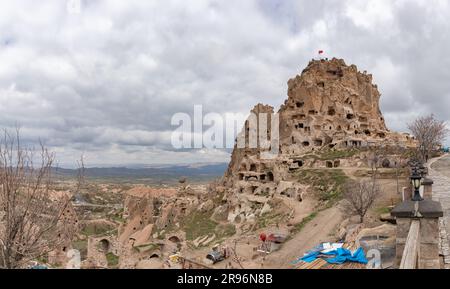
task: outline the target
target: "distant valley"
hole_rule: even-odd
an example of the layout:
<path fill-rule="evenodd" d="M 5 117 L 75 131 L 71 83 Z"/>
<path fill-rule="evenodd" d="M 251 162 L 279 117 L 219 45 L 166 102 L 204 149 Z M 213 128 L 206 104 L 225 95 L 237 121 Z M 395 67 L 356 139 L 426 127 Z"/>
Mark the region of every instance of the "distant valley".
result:
<path fill-rule="evenodd" d="M 175 183 L 181 178 L 186 178 L 191 183 L 201 183 L 210 181 L 223 175 L 228 165 L 225 163 L 216 163 L 212 164 L 202 164 L 180 165 L 167 165 L 144 167 L 146 166 L 136 166 L 132 165 L 125 167 L 101 167 L 85 168 L 84 174 L 86 178 L 93 180 L 97 179 L 100 180 L 111 179 L 111 181 L 121 182 L 136 183 L 161 184 L 166 184 L 170 185 Z M 68 178 L 76 177 L 78 173 L 77 169 L 54 168 L 55 175 L 62 178 Z"/>

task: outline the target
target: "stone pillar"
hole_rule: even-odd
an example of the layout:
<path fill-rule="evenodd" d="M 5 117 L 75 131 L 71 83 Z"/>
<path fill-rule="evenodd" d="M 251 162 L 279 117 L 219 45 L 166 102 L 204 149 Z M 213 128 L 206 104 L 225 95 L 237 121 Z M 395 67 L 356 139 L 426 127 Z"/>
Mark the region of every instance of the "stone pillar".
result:
<path fill-rule="evenodd" d="M 396 250 L 396 266 L 399 267 L 412 220 L 420 220 L 419 245 L 419 250 L 418 269 L 440 269 L 439 248 L 439 218 L 444 216 L 441 203 L 430 200 L 425 200 L 420 202 L 406 201 L 401 203 L 391 211 L 391 216 L 396 217 L 397 223 Z"/>
<path fill-rule="evenodd" d="M 403 195 L 405 199 L 405 201 L 407 200 L 411 200 L 414 193 L 413 191 L 412 184 L 408 183 L 409 184 L 405 187 L 403 187 Z"/>
<path fill-rule="evenodd" d="M 409 231 L 411 224 L 412 219 L 410 218 L 402 218 L 398 217 L 396 220 L 397 225 L 396 230 L 396 253 L 395 266 L 397 269 L 400 265 L 402 258 L 403 253 L 405 246 L 406 241 Z"/>
<path fill-rule="evenodd" d="M 429 179 L 430 178 L 425 178 L 422 183 L 422 184 L 424 188 L 424 199 L 432 200 L 432 190 L 433 180 Z"/>
<path fill-rule="evenodd" d="M 419 269 L 440 269 L 439 246 L 439 237 L 440 239 L 439 230 L 439 218 L 421 218 L 420 221 L 420 240 L 419 263 Z"/>

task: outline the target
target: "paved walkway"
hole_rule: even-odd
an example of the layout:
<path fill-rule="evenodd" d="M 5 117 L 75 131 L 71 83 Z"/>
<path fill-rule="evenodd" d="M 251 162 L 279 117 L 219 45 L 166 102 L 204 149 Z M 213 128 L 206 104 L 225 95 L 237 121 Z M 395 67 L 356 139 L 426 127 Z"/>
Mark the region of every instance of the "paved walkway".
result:
<path fill-rule="evenodd" d="M 450 234 L 450 155 L 444 155 L 446 156 L 431 160 L 428 166 L 429 172 L 429 176 L 434 182 L 432 190 L 433 190 L 433 199 L 441 202 L 445 216 L 440 220 L 440 251 L 444 258 L 445 269 L 450 269 L 450 250 L 449 245 L 450 237 L 449 232 Z"/>

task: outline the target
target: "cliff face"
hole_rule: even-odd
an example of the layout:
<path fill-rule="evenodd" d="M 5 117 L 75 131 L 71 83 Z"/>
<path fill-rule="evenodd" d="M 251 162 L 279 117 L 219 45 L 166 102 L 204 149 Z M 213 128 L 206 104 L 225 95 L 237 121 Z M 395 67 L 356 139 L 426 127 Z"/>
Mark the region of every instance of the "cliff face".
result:
<path fill-rule="evenodd" d="M 401 167 L 405 162 L 400 150 L 415 146 L 415 141 L 407 134 L 399 134 L 388 130 L 379 107 L 380 94 L 370 74 L 359 72 L 355 65 L 346 65 L 343 59 L 325 60 L 311 61 L 301 74 L 288 81 L 288 98 L 278 111 L 279 125 L 279 135 L 273 133 L 274 127 L 261 128 L 260 117 L 262 113 L 271 115 L 271 119 L 276 119 L 273 107 L 260 104 L 256 105 L 238 138 L 245 136 L 245 146 L 235 146 L 228 169 L 223 178 L 221 189 L 225 194 L 224 199 L 226 203 L 215 209 L 229 213 L 227 221 L 239 224 L 245 232 L 245 226 L 253 224 L 270 212 L 274 215 L 284 216 L 289 210 L 278 204 L 291 205 L 296 202 L 295 214 L 310 215 L 312 206 L 308 205 L 315 201 L 313 184 L 308 183 L 308 172 L 322 170 L 323 176 L 341 173 L 344 178 L 346 169 L 352 170 L 356 168 L 367 169 L 376 161 L 379 167 Z M 321 180 L 329 187 L 321 188 L 327 192 L 334 191 L 333 178 Z M 261 146 L 259 134 L 267 134 L 269 146 Z M 257 132 L 258 146 L 250 146 L 249 138 Z M 383 151 L 383 156 L 374 158 L 374 148 L 378 151 Z M 273 153 L 270 158 L 266 157 L 269 150 Z M 326 171 L 335 168 L 342 169 Z M 289 201 L 285 202 L 287 196 Z"/>
<path fill-rule="evenodd" d="M 311 61 L 302 74 L 288 81 L 288 98 L 280 110 L 280 134 L 281 144 L 284 153 L 299 153 L 316 148 L 327 146 L 331 148 L 338 147 L 355 147 L 367 146 L 369 142 L 385 139 L 389 133 L 379 108 L 380 95 L 376 85 L 372 84 L 372 76 L 358 71 L 355 65 L 347 66 L 343 60 L 334 59 L 330 61 Z"/>
<path fill-rule="evenodd" d="M 250 182 L 252 192 L 273 185 L 268 190 L 272 191 L 280 181 L 285 181 L 287 172 L 302 167 L 309 167 L 314 168 L 368 166 L 363 158 L 353 162 L 349 160 L 334 160 L 331 165 L 326 160 L 310 162 L 303 157 L 309 154 L 320 154 L 320 152 L 353 149 L 368 150 L 372 147 L 388 146 L 404 148 L 414 146 L 414 141 L 409 135 L 390 132 L 387 128 L 379 106 L 380 94 L 376 86 L 372 82 L 372 75 L 359 71 L 355 65 L 348 66 L 342 59 L 312 60 L 301 74 L 288 81 L 288 98 L 278 111 L 279 123 L 279 151 L 275 158 L 267 159 L 262 157 L 262 153 L 268 151 L 264 147 L 253 148 L 248 145 L 248 139 L 252 131 L 247 120 L 241 135 L 245 136 L 247 140 L 245 149 L 235 146 L 229 167 L 224 177 L 224 184 L 228 187 L 232 187 L 240 191 L 249 191 Z M 273 107 L 258 104 L 251 112 L 257 115 L 263 113 L 273 113 Z M 271 136 L 270 126 L 267 135 Z M 256 131 L 261 131 L 258 125 Z"/>
<path fill-rule="evenodd" d="M 241 171 L 250 171 L 250 164 L 247 169 L 247 163 L 242 161 L 250 157 L 256 158 L 260 159 L 260 154 L 265 150 L 261 148 L 260 143 L 255 147 L 251 147 L 249 139 L 249 135 L 253 133 L 257 134 L 254 130 L 259 131 L 259 127 L 258 120 L 260 114 L 266 114 L 269 118 L 274 112 L 274 108 L 268 105 L 258 104 L 249 112 L 254 115 L 257 123 L 257 128 L 253 127 L 253 131 L 251 133 L 251 121 L 247 120 L 238 138 L 244 137 L 245 148 L 238 148 L 238 145 L 236 144 L 232 153 L 232 157 L 227 170 L 225 174 L 225 178 L 228 182 L 228 186 L 232 186 L 233 182 L 233 175 L 236 176 L 236 172 Z M 270 126 L 268 126 L 269 130 L 267 136 L 268 139 L 270 139 Z M 270 120 L 267 121 L 270 123 Z"/>

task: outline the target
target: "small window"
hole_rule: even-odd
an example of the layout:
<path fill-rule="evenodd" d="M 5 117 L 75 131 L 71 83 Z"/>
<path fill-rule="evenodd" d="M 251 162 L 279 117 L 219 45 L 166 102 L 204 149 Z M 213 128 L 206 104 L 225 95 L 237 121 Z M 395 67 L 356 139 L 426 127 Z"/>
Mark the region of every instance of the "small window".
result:
<path fill-rule="evenodd" d="M 319 139 L 318 139 L 314 140 L 315 147 L 316 146 L 322 146 L 323 145 L 323 141 Z"/>
<path fill-rule="evenodd" d="M 168 240 L 174 243 L 180 243 L 181 241 L 177 236 L 173 236 L 168 239 Z"/>
<path fill-rule="evenodd" d="M 334 70 L 328 70 L 327 73 L 332 74 L 330 75 L 337 76 L 338 75 L 338 71 Z"/>

